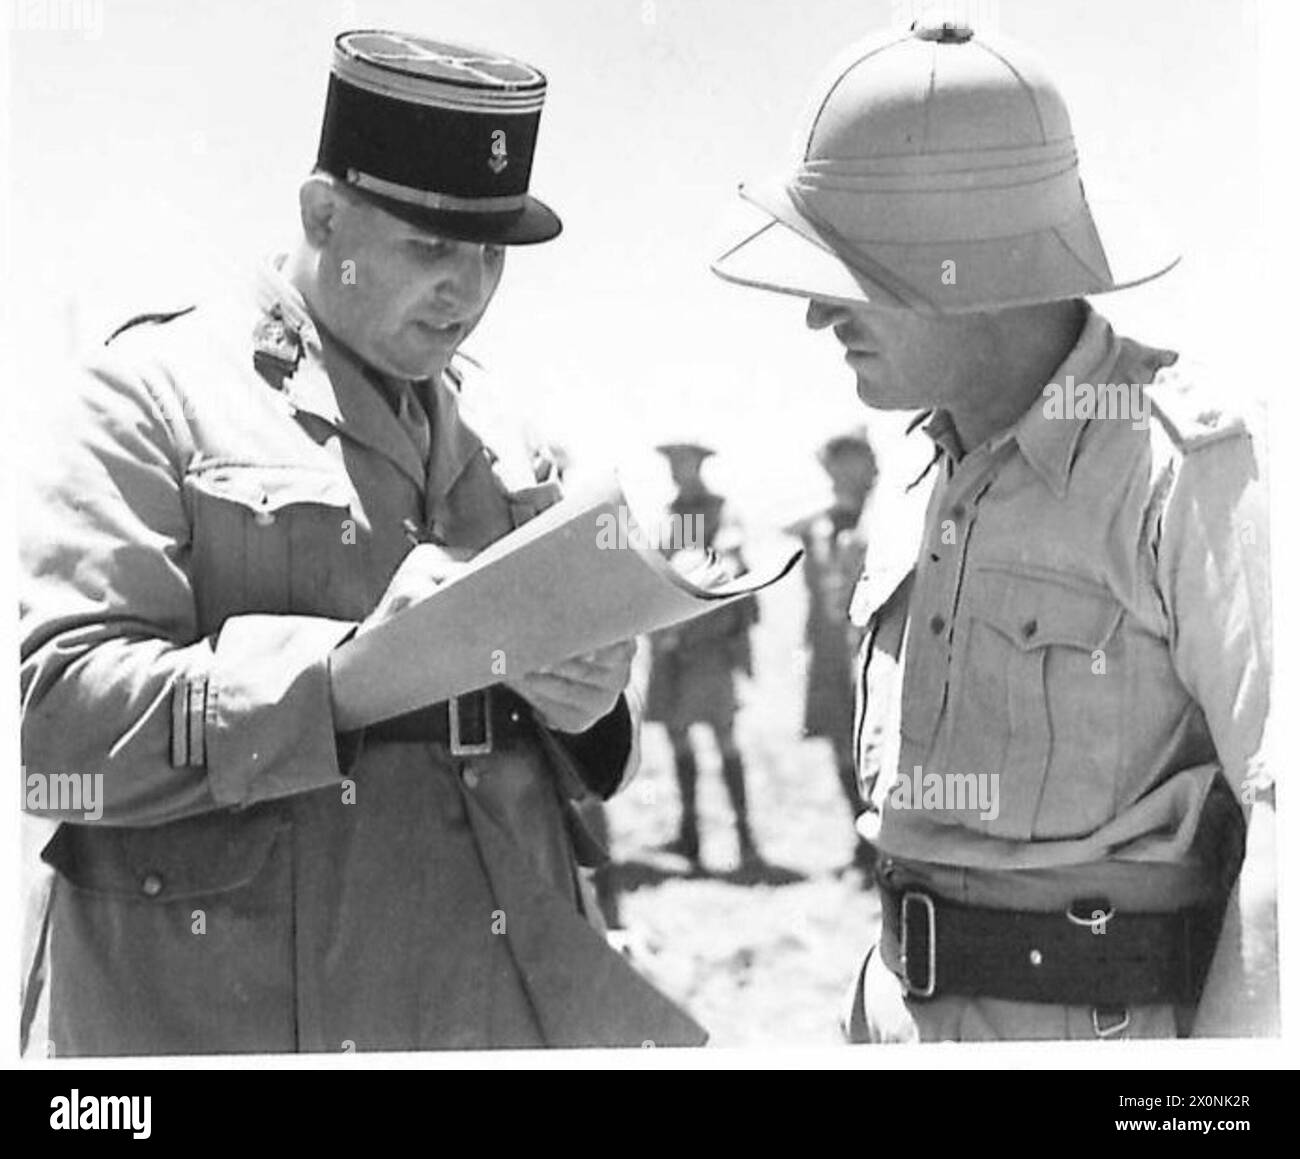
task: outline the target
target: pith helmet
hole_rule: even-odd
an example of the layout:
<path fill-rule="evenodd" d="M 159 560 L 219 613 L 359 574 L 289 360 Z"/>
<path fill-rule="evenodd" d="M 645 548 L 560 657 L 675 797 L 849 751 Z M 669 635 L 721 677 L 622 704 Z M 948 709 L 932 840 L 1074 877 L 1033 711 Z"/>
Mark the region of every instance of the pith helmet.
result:
<path fill-rule="evenodd" d="M 718 259 L 712 269 L 727 280 L 791 294 L 938 314 L 982 311 L 1107 292 L 1151 280 L 1172 268 L 1179 258 L 1147 223 L 1136 220 L 1129 202 L 1089 203 L 1081 180 L 1071 124 L 1063 99 L 1034 56 L 1010 39 L 978 34 L 962 23 L 923 24 L 861 42 L 840 58 L 816 93 L 811 116 L 799 135 L 799 155 L 793 170 L 740 190 L 773 219 Z"/>

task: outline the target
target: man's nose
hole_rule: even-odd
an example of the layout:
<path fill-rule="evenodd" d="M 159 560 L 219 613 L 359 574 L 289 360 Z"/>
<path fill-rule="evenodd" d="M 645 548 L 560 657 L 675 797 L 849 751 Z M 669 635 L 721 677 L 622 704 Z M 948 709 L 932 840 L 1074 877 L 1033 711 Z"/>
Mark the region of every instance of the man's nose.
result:
<path fill-rule="evenodd" d="M 474 313 L 483 306 L 490 288 L 485 247 L 475 243 L 463 242 L 456 245 L 439 272 L 437 291 L 440 302 L 465 313 Z"/>
<path fill-rule="evenodd" d="M 812 298 L 809 302 L 806 318 L 806 325 L 813 330 L 820 330 L 832 325 L 846 313 L 844 307 L 823 299 Z"/>

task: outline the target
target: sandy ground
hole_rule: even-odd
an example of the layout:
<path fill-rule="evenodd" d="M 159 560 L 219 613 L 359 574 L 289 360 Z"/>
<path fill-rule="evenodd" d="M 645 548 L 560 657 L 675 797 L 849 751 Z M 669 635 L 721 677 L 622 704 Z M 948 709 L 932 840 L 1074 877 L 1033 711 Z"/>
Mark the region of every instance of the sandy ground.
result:
<path fill-rule="evenodd" d="M 753 876 L 741 876 L 732 816 L 719 773 L 717 753 L 707 729 L 696 731 L 704 873 L 692 875 L 685 860 L 657 849 L 675 835 L 679 805 L 666 737 L 658 726 L 645 727 L 642 768 L 633 784 L 610 805 L 611 844 L 621 891 L 620 911 L 637 966 L 709 1029 L 713 1046 L 826 1046 L 842 1042 L 837 1023 L 856 966 L 874 938 L 879 916 L 878 899 L 851 865 L 854 837 L 827 743 L 800 739 L 804 661 L 801 644 L 804 604 L 801 580 L 796 574 L 763 598 L 763 620 L 755 631 L 756 680 L 741 687 L 744 704 L 736 729 L 747 763 L 752 826 L 769 870 Z"/>

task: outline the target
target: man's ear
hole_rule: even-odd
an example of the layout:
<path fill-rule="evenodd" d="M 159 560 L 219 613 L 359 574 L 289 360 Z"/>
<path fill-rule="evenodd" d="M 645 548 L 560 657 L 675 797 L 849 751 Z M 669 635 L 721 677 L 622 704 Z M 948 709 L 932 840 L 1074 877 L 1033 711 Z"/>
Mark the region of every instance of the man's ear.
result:
<path fill-rule="evenodd" d="M 345 199 L 334 178 L 327 174 L 313 173 L 302 184 L 299 195 L 301 220 L 305 238 L 313 248 L 323 248 L 333 231 L 337 228 L 339 215 L 345 210 Z"/>

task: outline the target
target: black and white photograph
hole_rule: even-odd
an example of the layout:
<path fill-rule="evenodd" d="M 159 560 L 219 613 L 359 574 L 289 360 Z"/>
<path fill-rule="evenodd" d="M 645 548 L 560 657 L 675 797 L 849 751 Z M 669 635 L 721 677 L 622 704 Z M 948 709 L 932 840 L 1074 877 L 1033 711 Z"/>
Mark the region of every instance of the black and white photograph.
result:
<path fill-rule="evenodd" d="M 41 1111 L 52 1129 L 102 1127 L 95 1066 L 369 1067 L 963 1067 L 1278 1066 L 1284 1056 L 1285 936 L 1279 941 L 1274 659 L 1284 662 L 1269 478 L 1285 456 L 1286 338 L 1264 312 L 1280 223 L 1267 217 L 1266 153 L 1292 150 L 1261 119 L 1268 0 L 268 0 L 15 0 L 6 7 L 9 608 L 6 754 L 20 769 L 8 937 L 18 964 L 10 1065 L 83 1087 Z M 1200 1114 L 1150 1082 L 1095 1096 L 1100 1131 L 1124 1111 L 1200 1132 Z M 148 1137 L 136 1107 L 119 1126 Z"/>

